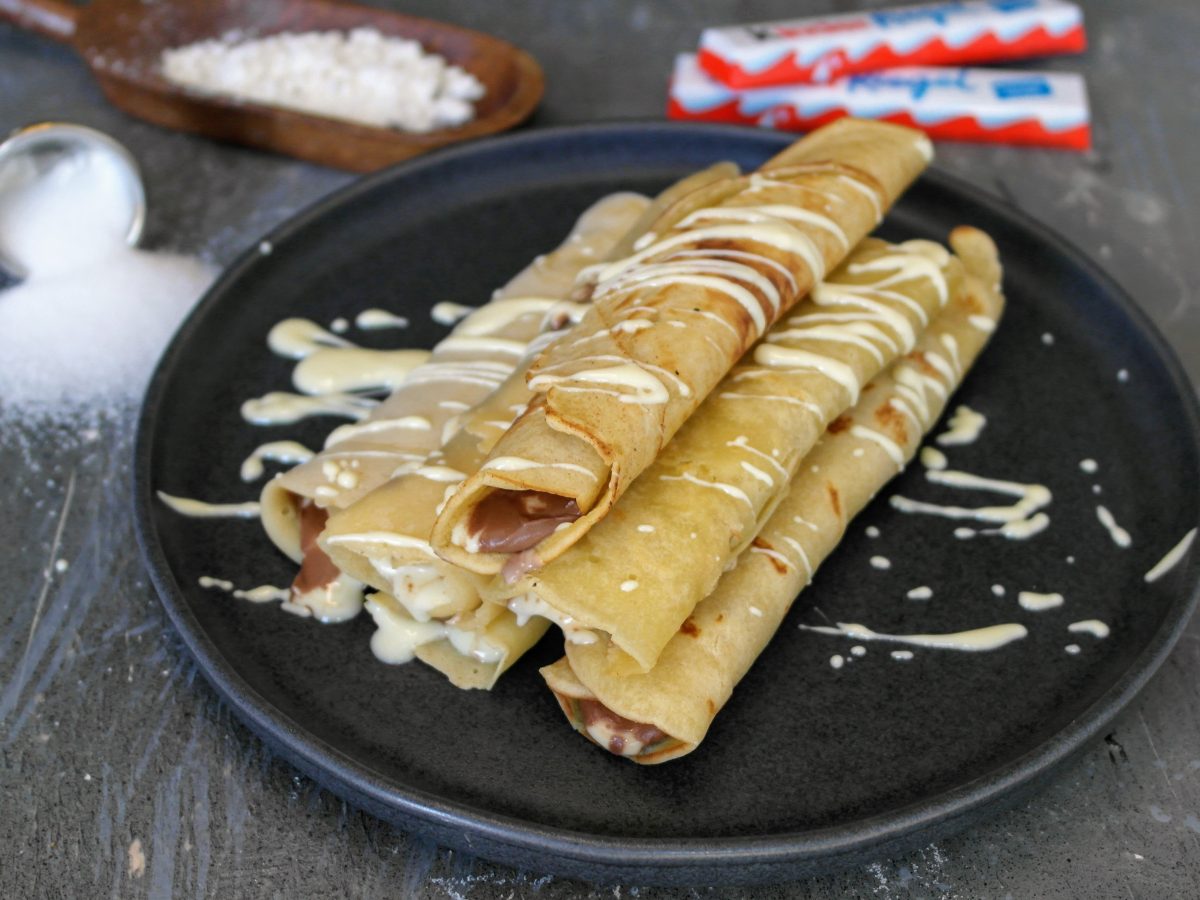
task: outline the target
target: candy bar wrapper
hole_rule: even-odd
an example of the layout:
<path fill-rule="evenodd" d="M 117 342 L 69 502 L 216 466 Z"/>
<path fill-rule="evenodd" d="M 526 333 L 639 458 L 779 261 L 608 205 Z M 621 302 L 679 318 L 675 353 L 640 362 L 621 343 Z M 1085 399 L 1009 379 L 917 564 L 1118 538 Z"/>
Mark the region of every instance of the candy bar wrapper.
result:
<path fill-rule="evenodd" d="M 730 87 L 746 88 L 785 84 L 828 82 L 841 76 L 901 66 L 926 65 L 958 65 L 1083 51 L 1087 47 L 1080 7 L 1064 0 L 964 0 L 762 24 L 709 28 L 701 34 L 700 65 L 713 77 Z"/>
<path fill-rule="evenodd" d="M 935 139 L 1018 144 L 1086 150 L 1090 147 L 1089 109 L 1083 77 L 1077 74 L 988 69 L 914 67 L 850 76 L 826 85 L 804 85 L 736 91 L 706 76 L 694 55 L 678 56 L 670 87 L 668 109 L 669 118 L 749 124 L 791 131 L 808 131 L 843 116 L 880 119 L 920 129 Z"/>

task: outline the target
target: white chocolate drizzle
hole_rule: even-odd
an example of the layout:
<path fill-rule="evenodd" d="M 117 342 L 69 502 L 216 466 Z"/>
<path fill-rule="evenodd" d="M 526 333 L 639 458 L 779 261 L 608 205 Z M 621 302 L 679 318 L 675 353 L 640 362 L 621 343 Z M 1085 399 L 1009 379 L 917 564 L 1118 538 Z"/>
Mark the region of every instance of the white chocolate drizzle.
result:
<path fill-rule="evenodd" d="M 1028 630 L 1024 626 L 1014 623 L 1000 624 L 961 632 L 937 634 L 888 634 L 877 632 L 861 624 L 838 622 L 835 627 L 801 625 L 799 629 L 829 635 L 839 635 L 861 641 L 870 641 L 874 640 L 930 648 L 977 652 L 994 650 L 1028 635 Z"/>
<path fill-rule="evenodd" d="M 693 244 L 723 240 L 756 242 L 793 254 L 803 260 L 809 268 L 815 282 L 824 277 L 824 261 L 812 239 L 789 223 L 776 219 L 770 221 L 751 224 L 722 224 L 692 229 L 659 239 L 625 259 L 600 267 L 597 272 L 599 285 L 611 280 L 653 257 Z"/>
<path fill-rule="evenodd" d="M 307 462 L 313 455 L 313 451 L 296 441 L 285 440 L 264 443 L 255 448 L 243 462 L 240 468 L 240 478 L 247 483 L 261 478 L 264 473 L 263 461 L 268 460 L 290 464 Z"/>
<path fill-rule="evenodd" d="M 565 375 L 552 374 L 542 371 L 528 379 L 528 387 L 536 392 L 552 388 L 568 392 L 593 392 L 611 394 L 626 403 L 659 404 L 668 402 L 670 395 L 663 383 L 645 368 L 631 361 L 619 365 L 584 369 Z M 629 392 L 590 387 L 583 385 L 600 385 L 623 388 L 629 388 Z"/>
<path fill-rule="evenodd" d="M 528 348 L 527 342 L 483 335 L 479 336 L 459 334 L 471 320 L 467 320 L 454 334 L 444 339 L 437 346 L 438 351 L 447 353 L 456 352 L 474 355 L 481 353 L 495 353 L 517 357 L 525 356 Z"/>
<path fill-rule="evenodd" d="M 921 449 L 920 454 L 920 460 L 923 466 L 928 469 L 943 470 L 947 468 L 948 462 L 947 458 L 943 452 L 934 447 L 926 446 Z"/>
<path fill-rule="evenodd" d="M 1131 545 L 1132 540 L 1128 532 L 1117 524 L 1111 512 L 1104 505 L 1097 505 L 1096 510 L 1097 518 L 1107 531 L 1115 544 L 1122 549 L 1127 548 Z"/>
<path fill-rule="evenodd" d="M 516 615 L 518 624 L 523 626 L 534 616 L 544 617 L 560 627 L 566 640 L 571 643 L 583 645 L 595 643 L 598 639 L 596 632 L 578 625 L 573 617 L 560 612 L 534 593 L 529 593 L 510 598 L 507 602 L 508 609 Z"/>
<path fill-rule="evenodd" d="M 482 470 L 490 470 L 504 472 L 522 471 L 532 469 L 558 469 L 574 472 L 588 477 L 595 481 L 598 477 L 595 473 L 583 466 L 571 463 L 545 463 L 527 459 L 520 457 L 504 456 L 490 459 L 482 466 Z"/>
<path fill-rule="evenodd" d="M 409 325 L 409 321 L 406 317 L 394 314 L 386 310 L 378 308 L 370 308 L 362 311 L 355 318 L 355 326 L 361 330 L 375 330 L 399 328 L 405 328 Z"/>
<path fill-rule="evenodd" d="M 328 624 L 347 621 L 355 617 L 361 612 L 363 605 L 363 584 L 343 573 L 339 573 L 337 577 L 328 583 L 300 593 L 293 587 L 290 592 L 290 597 L 282 604 L 287 611 L 294 612 L 298 609 L 306 610 L 317 621 Z"/>
<path fill-rule="evenodd" d="M 821 416 L 822 412 L 819 406 L 813 402 L 804 400 L 800 398 L 785 395 L 767 394 L 756 394 L 733 392 L 722 392 L 716 396 L 725 399 L 748 399 L 767 400 L 785 403 L 806 409 L 815 415 Z"/>
<path fill-rule="evenodd" d="M 244 420 L 254 425 L 271 425 L 290 424 L 312 416 L 332 415 L 358 420 L 364 419 L 377 404 L 375 400 L 349 394 L 334 394 L 319 396 L 310 396 L 277 391 L 243 402 L 240 412 Z"/>
<path fill-rule="evenodd" d="M 244 599 L 254 603 L 262 603 L 276 601 L 287 601 L 291 594 L 290 589 L 267 585 L 262 585 L 254 588 L 243 590 L 236 589 L 232 581 L 206 576 L 199 576 L 198 583 L 202 588 L 226 592 L 240 599 Z M 302 616 L 306 613 L 296 613 Z"/>
<path fill-rule="evenodd" d="M 300 318 L 287 318 L 278 323 L 268 332 L 267 343 L 269 348 L 279 356 L 292 359 L 302 359 L 321 349 L 328 348 L 350 348 L 355 347 L 351 342 L 334 334 L 311 320 Z"/>
<path fill-rule="evenodd" d="M 377 436 L 382 433 L 394 430 L 412 430 L 427 431 L 432 428 L 432 424 L 428 418 L 422 416 L 411 415 L 394 418 L 384 419 L 372 419 L 359 423 L 340 426 L 332 431 L 325 440 L 324 448 L 328 449 L 338 444 L 368 436 Z"/>
<path fill-rule="evenodd" d="M 467 476 L 462 472 L 450 467 L 430 464 L 432 465 L 423 465 L 413 470 L 411 474 L 428 480 L 441 483 L 454 484 L 462 482 Z"/>
<path fill-rule="evenodd" d="M 474 312 L 477 308 L 447 301 L 443 301 L 434 305 L 430 311 L 430 316 L 436 323 L 446 326 L 450 326 Z"/>
<path fill-rule="evenodd" d="M 762 546 L 752 545 L 750 549 L 751 553 L 762 555 L 775 560 L 782 564 L 788 568 L 795 568 L 793 561 L 780 552 L 774 549 Z"/>
<path fill-rule="evenodd" d="M 202 588 L 220 590 L 253 603 L 280 601 L 282 611 L 305 618 L 314 618 L 321 623 L 330 624 L 346 621 L 358 615 L 362 607 L 362 585 L 348 576 L 341 574 L 328 584 L 303 593 L 298 593 L 294 589 L 265 585 L 245 590 L 236 589 L 231 581 L 201 575 L 198 582 Z"/>
<path fill-rule="evenodd" d="M 1039 511 L 1051 502 L 1052 494 L 1044 485 L 1028 484 L 987 478 L 960 471 L 927 469 L 925 474 L 928 481 L 954 487 L 995 492 L 1018 497 L 1018 502 L 1009 506 L 962 507 L 942 505 L 913 500 L 897 495 L 891 497 L 889 503 L 900 512 L 938 515 L 955 520 L 973 520 L 979 522 L 996 524 L 1001 527 L 985 531 L 1014 539 L 1023 539 L 1033 536 L 1049 525 L 1049 517 Z M 957 537 L 973 537 L 977 532 L 973 529 L 960 529 L 955 532 Z"/>
<path fill-rule="evenodd" d="M 425 622 L 434 617 L 445 618 L 446 613 L 470 608 L 478 604 L 478 589 L 469 574 L 438 563 L 418 563 L 402 560 L 398 563 L 373 555 L 370 560 L 374 569 L 387 580 L 392 598 L 398 601 L 415 620 Z"/>
<path fill-rule="evenodd" d="M 928 280 L 934 287 L 941 307 L 948 301 L 948 285 L 941 268 L 947 264 L 948 258 L 944 249 L 932 242 L 907 241 L 897 246 L 905 252 L 886 254 L 864 262 L 852 263 L 847 268 L 848 273 L 854 275 L 884 271 L 895 273 L 869 286 L 876 290 L 912 280 Z"/>
<path fill-rule="evenodd" d="M 788 546 L 796 552 L 799 562 L 810 579 L 815 572 L 809 558 L 803 546 L 800 542 L 789 536 L 783 535 L 781 539 Z"/>
<path fill-rule="evenodd" d="M 903 449 L 892 439 L 876 430 L 859 425 L 853 425 L 849 432 L 854 436 L 874 443 L 881 448 L 897 467 L 897 471 L 903 470 L 905 462 L 905 454 Z"/>
<path fill-rule="evenodd" d="M 790 479 L 789 471 L 772 456 L 750 445 L 748 437 L 744 435 L 740 435 L 733 440 L 726 442 L 725 446 L 740 449 L 760 459 L 773 468 L 779 477 L 785 481 Z M 768 486 L 773 484 L 772 480 L 767 482 Z M 758 477 L 762 481 L 762 475 L 754 475 Z"/>
<path fill-rule="evenodd" d="M 160 490 L 155 492 L 163 503 L 177 513 L 194 518 L 256 518 L 260 516 L 261 508 L 258 501 L 250 501 L 238 503 L 211 503 L 195 499 L 175 496 Z"/>
<path fill-rule="evenodd" d="M 436 554 L 427 540 L 394 532 L 373 531 L 369 532 L 345 533 L 323 537 L 324 542 L 331 545 L 352 544 L 378 544 L 402 549 L 415 550 L 432 558 L 436 558 Z"/>
<path fill-rule="evenodd" d="M 853 178 L 844 174 L 837 176 L 839 181 L 849 186 L 858 193 L 867 198 L 872 208 L 876 224 L 883 219 L 883 212 L 881 200 L 878 194 L 874 189 L 870 188 Z"/>
<path fill-rule="evenodd" d="M 735 486 L 725 483 L 705 480 L 686 472 L 681 475 L 660 475 L 659 479 L 663 481 L 684 481 L 702 487 L 717 490 L 744 503 L 753 510 L 754 505 L 747 494 Z"/>
<path fill-rule="evenodd" d="M 311 353 L 297 363 L 292 375 L 293 384 L 302 393 L 310 395 L 323 395 L 364 391 L 370 392 L 389 391 L 401 384 L 412 370 L 429 359 L 430 353 L 425 350 L 374 350 L 358 348 L 324 348 Z"/>
<path fill-rule="evenodd" d="M 1144 576 L 1144 582 L 1152 583 L 1158 580 L 1177 565 L 1187 554 L 1193 543 L 1197 532 L 1197 528 L 1191 528 L 1180 541 L 1159 560 Z"/>
<path fill-rule="evenodd" d="M 1061 593 L 1041 593 L 1029 591 L 1019 591 L 1018 596 L 1018 603 L 1024 609 L 1034 612 L 1039 612 L 1060 607 L 1064 604 L 1064 599 Z"/>
<path fill-rule="evenodd" d="M 800 207 L 781 204 L 765 204 L 754 206 L 731 206 L 702 208 L 691 213 L 678 223 L 677 227 L 686 228 L 702 221 L 768 222 L 778 219 L 797 221 L 810 224 L 832 235 L 844 252 L 850 249 L 845 231 L 830 218 Z"/>
<path fill-rule="evenodd" d="M 764 339 L 770 343 L 792 340 L 813 340 L 847 344 L 859 347 L 874 357 L 877 363 L 883 363 L 883 353 L 870 338 L 895 350 L 896 344 L 884 331 L 869 323 L 857 322 L 842 326 L 831 324 L 806 324 L 824 318 L 815 315 L 791 320 L 788 324 L 797 323 L 795 327 L 772 330 Z"/>
<path fill-rule="evenodd" d="M 412 660 L 418 647 L 444 638 L 446 626 L 441 622 L 430 621 L 418 622 L 372 597 L 366 601 L 365 605 L 376 625 L 376 630 L 370 641 L 371 652 L 382 662 L 389 664 L 405 664 Z"/>
<path fill-rule="evenodd" d="M 897 302 L 916 313 L 919 320 L 924 321 L 924 314 L 919 305 L 906 296 L 892 291 L 878 291 L 873 284 L 856 285 L 828 282 L 823 282 L 815 286 L 810 296 L 814 304 L 820 307 L 852 307 L 872 313 L 874 317 L 891 327 L 900 341 L 902 349 L 907 352 L 916 344 L 916 330 L 904 315 L 890 308 L 879 299 L 872 299 L 870 293 Z M 829 321 L 833 315 L 850 315 L 850 314 L 825 313 L 823 317 Z"/>
<path fill-rule="evenodd" d="M 1069 632 L 1074 633 L 1085 633 L 1090 634 L 1098 640 L 1108 637 L 1110 633 L 1110 629 L 1108 625 L 1102 621 L 1095 619 L 1089 619 L 1072 623 L 1067 626 Z"/>
<path fill-rule="evenodd" d="M 406 614 L 403 610 L 380 595 L 373 595 L 365 604 L 375 623 L 377 629 L 371 640 L 371 649 L 376 658 L 388 664 L 402 664 L 412 661 L 419 647 L 441 640 L 448 640 L 460 654 L 485 664 L 496 664 L 503 660 L 505 653 L 504 649 L 491 643 L 480 633 L 440 621 L 417 621 Z"/>
<path fill-rule="evenodd" d="M 987 422 L 986 417 L 965 405 L 960 405 L 955 410 L 949 421 L 947 430 L 935 437 L 936 443 L 942 446 L 953 446 L 969 444 L 977 440 Z"/>
<path fill-rule="evenodd" d="M 796 348 L 780 347 L 767 343 L 762 343 L 754 350 L 754 360 L 759 366 L 796 371 L 815 371 L 825 376 L 839 385 L 846 391 L 849 399 L 849 405 L 856 403 L 859 395 L 860 387 L 858 376 L 849 365 L 814 352 Z"/>
<path fill-rule="evenodd" d="M 983 315 L 971 315 L 968 319 L 969 324 L 976 329 L 985 333 L 992 333 L 995 329 L 996 325 L 995 320 Z"/>

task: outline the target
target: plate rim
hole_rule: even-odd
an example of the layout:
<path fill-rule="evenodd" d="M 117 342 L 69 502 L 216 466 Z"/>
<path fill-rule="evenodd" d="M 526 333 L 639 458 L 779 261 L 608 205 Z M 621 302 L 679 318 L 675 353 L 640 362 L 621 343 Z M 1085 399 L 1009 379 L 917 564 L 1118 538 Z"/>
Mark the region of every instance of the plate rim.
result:
<path fill-rule="evenodd" d="M 670 872 L 721 872 L 730 867 L 767 870 L 767 875 L 869 852 L 966 817 L 1037 783 L 1095 738 L 1128 705 L 1156 673 L 1182 635 L 1200 599 L 1200 579 L 1172 599 L 1157 630 L 1121 674 L 1075 719 L 1018 757 L 974 779 L 908 805 L 847 823 L 803 831 L 731 837 L 630 837 L 589 833 L 510 816 L 398 784 L 303 728 L 249 685 L 196 619 L 174 577 L 154 527 L 150 469 L 157 415 L 174 369 L 173 360 L 224 289 L 259 259 L 256 240 L 224 270 L 174 335 L 149 382 L 138 418 L 134 457 L 133 514 L 140 555 L 168 617 L 208 681 L 256 735 L 313 778 L 385 819 L 402 822 L 405 829 L 436 828 L 438 840 L 467 852 L 478 852 L 511 864 L 535 864 L 576 875 L 590 870 L 638 873 L 643 880 L 656 867 L 670 881 Z M 284 221 L 262 238 L 274 245 L 377 186 L 473 157 L 533 145 L 635 136 L 676 140 L 682 135 L 760 143 L 767 153 L 795 140 L 795 136 L 739 126 L 630 120 L 542 128 L 449 147 L 360 178 L 326 195 Z M 963 194 L 1033 236 L 1100 284 L 1139 328 L 1180 399 L 1182 432 L 1200 449 L 1200 402 L 1178 357 L 1149 316 L 1117 280 L 1069 240 L 1008 201 L 935 166 L 921 178 Z M 1193 577 L 1200 567 L 1198 554 L 1186 569 Z"/>

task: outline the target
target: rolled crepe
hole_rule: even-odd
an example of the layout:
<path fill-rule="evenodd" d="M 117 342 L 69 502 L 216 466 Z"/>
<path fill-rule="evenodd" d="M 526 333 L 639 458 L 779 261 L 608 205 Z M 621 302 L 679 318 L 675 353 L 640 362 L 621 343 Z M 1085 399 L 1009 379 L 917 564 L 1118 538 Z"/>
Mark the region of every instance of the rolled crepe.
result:
<path fill-rule="evenodd" d="M 509 425 L 533 397 L 525 378 L 525 368 L 519 367 L 498 390 L 459 418 L 459 429 L 424 465 L 404 471 L 331 518 L 324 526 L 320 543 L 337 568 L 361 582 L 393 597 L 419 622 L 446 619 L 477 607 L 480 601 L 479 591 L 487 578 L 437 558 L 428 542 L 436 519 L 450 492 L 465 478 L 475 473 Z M 657 197 L 616 244 L 610 255 L 625 252 L 640 233 L 682 198 L 736 176 L 738 170 L 730 163 L 721 163 L 679 181 Z"/>
<path fill-rule="evenodd" d="M 631 675 L 614 665 L 610 644 L 568 645 L 565 658 L 541 671 L 572 725 L 599 745 L 641 763 L 658 763 L 686 754 L 698 745 L 735 687 L 770 640 L 796 596 L 840 540 L 848 523 L 913 455 L 987 339 L 1003 308 L 998 257 L 992 240 L 977 229 L 960 227 L 951 234 L 951 244 L 967 269 L 967 277 L 945 311 L 936 318 L 916 348 L 869 385 L 851 412 L 836 421 L 793 479 L 790 490 L 751 545 L 671 639 L 652 671 Z M 933 363 L 935 356 L 950 364 Z"/>
<path fill-rule="evenodd" d="M 484 606 L 446 621 L 414 619 L 396 599 L 384 593 L 374 593 L 367 598 L 366 607 L 378 627 L 370 643 L 374 654 L 382 661 L 394 664 L 406 663 L 415 657 L 441 672 L 457 687 L 463 689 L 491 689 L 501 674 L 540 639 L 550 624 L 543 619 L 520 624 L 512 613 L 490 606 Z"/>
<path fill-rule="evenodd" d="M 961 284 L 962 265 L 939 244 L 914 240 L 896 246 L 869 237 L 856 248 L 845 264 L 814 290 L 812 297 L 772 329 L 747 359 L 730 373 L 602 522 L 549 566 L 521 576 L 512 584 L 497 576 L 484 591 L 487 599 L 505 604 L 520 615 L 538 614 L 566 624 L 569 640 L 587 643 L 603 632 L 632 671 L 648 671 L 695 606 L 710 593 L 783 496 L 801 461 L 837 416 L 856 402 L 861 388 L 896 357 L 912 349 L 916 336 Z M 952 367 L 949 349 L 939 349 L 935 364 Z"/>
<path fill-rule="evenodd" d="M 432 542 L 440 557 L 474 571 L 494 574 L 521 553 L 520 567 L 531 568 L 554 560 L 599 522 L 746 350 L 859 242 L 931 159 L 930 142 L 919 132 L 885 123 L 843 119 L 804 138 L 751 175 L 719 182 L 682 200 L 655 225 L 631 256 L 593 271 L 595 302 L 573 334 L 546 349 L 531 368 L 528 383 L 537 396 L 497 445 L 485 465 L 450 498 L 435 527 Z"/>
<path fill-rule="evenodd" d="M 447 495 L 467 475 L 475 472 L 506 428 L 531 398 L 521 366 L 498 389 L 458 419 L 459 430 L 420 466 L 399 472 L 389 481 L 320 525 L 320 554 L 309 554 L 310 561 L 325 558 L 341 578 L 375 587 L 406 613 L 402 620 L 417 623 L 404 633 L 424 636 L 437 635 L 444 624 L 452 638 L 421 644 L 415 656 L 445 673 L 455 685 L 467 687 L 490 687 L 506 666 L 546 631 L 545 620 L 517 620 L 506 609 L 501 616 L 495 607 L 479 609 L 483 577 L 437 558 L 428 543 L 433 524 Z M 722 162 L 681 181 L 657 196 L 609 253 L 610 257 L 624 252 L 645 227 L 682 198 L 737 175 L 736 166 Z M 485 625 L 502 636 L 506 647 L 505 663 L 481 665 L 475 657 L 459 658 L 468 632 Z M 380 601 L 371 608 L 378 621 L 386 611 Z M 598 248 L 593 259 L 604 259 Z M 398 620 L 391 616 L 393 634 Z"/>
<path fill-rule="evenodd" d="M 625 233 L 646 211 L 651 201 L 636 193 L 617 193 L 598 200 L 582 214 L 561 246 L 534 261 L 494 294 L 492 300 L 463 319 L 448 338 L 437 344 L 428 362 L 411 370 L 402 384 L 362 422 L 335 428 L 316 457 L 267 482 L 261 496 L 263 525 L 272 541 L 298 564 L 302 561 L 300 507 L 303 501 L 322 509 L 344 508 L 401 470 L 418 468 L 456 426 L 457 417 L 496 389 L 561 316 L 578 315 L 580 309 L 566 302 L 581 270 L 606 256 Z"/>
<path fill-rule="evenodd" d="M 509 378 L 497 391 L 463 416 L 461 429 L 420 468 L 400 474 L 327 520 L 319 544 L 337 568 L 359 581 L 394 597 L 416 621 L 442 620 L 471 610 L 480 605 L 480 592 L 487 578 L 436 557 L 428 540 L 445 496 L 482 462 L 502 431 L 491 423 L 507 426 L 530 397 L 521 373 Z"/>

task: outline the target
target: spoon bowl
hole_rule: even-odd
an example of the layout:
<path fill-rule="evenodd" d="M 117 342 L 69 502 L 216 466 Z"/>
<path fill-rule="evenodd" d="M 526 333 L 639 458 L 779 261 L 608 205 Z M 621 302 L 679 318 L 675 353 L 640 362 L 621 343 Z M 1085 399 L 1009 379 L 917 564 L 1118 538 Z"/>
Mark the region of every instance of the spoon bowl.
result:
<path fill-rule="evenodd" d="M 130 246 L 136 246 L 141 237 L 146 218 L 146 196 L 138 165 L 133 157 L 125 147 L 104 133 L 81 125 L 62 122 L 42 122 L 20 128 L 0 144 L 0 207 L 7 191 L 19 189 L 46 175 L 57 166 L 90 156 L 103 162 L 119 181 L 121 191 L 125 196 L 127 224 L 124 228 L 124 240 Z M 3 242 L 4 232 L 0 228 L 0 278 L 19 280 L 30 275 Z"/>

